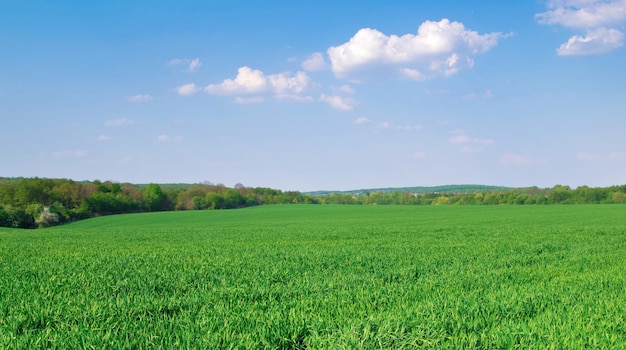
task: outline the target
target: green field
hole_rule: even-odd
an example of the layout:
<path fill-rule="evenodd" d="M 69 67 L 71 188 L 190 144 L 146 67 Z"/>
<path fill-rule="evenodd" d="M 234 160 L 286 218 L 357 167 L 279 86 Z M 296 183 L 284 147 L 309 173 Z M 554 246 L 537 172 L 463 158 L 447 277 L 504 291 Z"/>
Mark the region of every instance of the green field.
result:
<path fill-rule="evenodd" d="M 242 210 L 169 212 L 100 217 L 53 228 L 27 231 L 0 228 L 0 349 L 61 348 L 138 348 L 345 349 L 368 348 L 626 348 L 626 205 L 535 206 L 337 206 L 291 205 L 255 207 Z"/>

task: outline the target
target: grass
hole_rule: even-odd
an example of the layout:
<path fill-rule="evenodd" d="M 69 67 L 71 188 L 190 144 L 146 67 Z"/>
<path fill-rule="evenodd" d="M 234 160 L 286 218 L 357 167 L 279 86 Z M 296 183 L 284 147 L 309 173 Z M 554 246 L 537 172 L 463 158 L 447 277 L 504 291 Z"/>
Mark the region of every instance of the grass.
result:
<path fill-rule="evenodd" d="M 443 207 L 401 206 L 290 206 L 257 207 L 239 210 L 148 213 L 96 218 L 64 226 L 32 231 L 0 229 L 0 348 L 12 349 L 41 348 L 214 348 L 253 349 L 458 348 L 626 348 L 626 207 L 617 205 L 543 206 L 447 206 Z"/>

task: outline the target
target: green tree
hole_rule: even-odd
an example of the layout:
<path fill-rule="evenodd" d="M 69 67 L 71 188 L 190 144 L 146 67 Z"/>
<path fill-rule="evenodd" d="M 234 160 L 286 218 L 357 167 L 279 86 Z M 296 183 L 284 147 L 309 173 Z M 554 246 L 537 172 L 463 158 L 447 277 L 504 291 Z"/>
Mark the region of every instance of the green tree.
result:
<path fill-rule="evenodd" d="M 162 210 L 165 197 L 161 188 L 158 184 L 151 183 L 144 189 L 143 194 L 143 200 L 146 208 L 150 211 L 157 211 Z"/>

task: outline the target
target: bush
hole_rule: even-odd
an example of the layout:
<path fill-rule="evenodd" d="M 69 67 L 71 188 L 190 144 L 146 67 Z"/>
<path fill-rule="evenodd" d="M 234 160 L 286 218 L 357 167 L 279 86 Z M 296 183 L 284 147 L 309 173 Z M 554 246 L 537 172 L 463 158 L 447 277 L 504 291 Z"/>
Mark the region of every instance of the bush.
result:
<path fill-rule="evenodd" d="M 59 216 L 57 213 L 51 212 L 49 207 L 44 207 L 42 211 L 39 216 L 35 219 L 35 223 L 40 227 L 47 227 L 57 225 L 59 222 Z"/>

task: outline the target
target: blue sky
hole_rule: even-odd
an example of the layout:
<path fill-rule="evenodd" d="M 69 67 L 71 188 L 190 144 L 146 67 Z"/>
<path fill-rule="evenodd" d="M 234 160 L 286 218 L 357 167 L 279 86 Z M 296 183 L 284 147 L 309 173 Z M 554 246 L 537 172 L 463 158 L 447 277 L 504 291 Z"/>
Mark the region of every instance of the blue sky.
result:
<path fill-rule="evenodd" d="M 511 186 L 608 186 L 626 183 L 626 53 L 623 46 L 626 29 L 626 0 L 428 1 L 41 1 L 5 0 L 0 3 L 0 176 L 51 177 L 140 183 L 209 182 L 305 191 L 472 183 Z"/>

